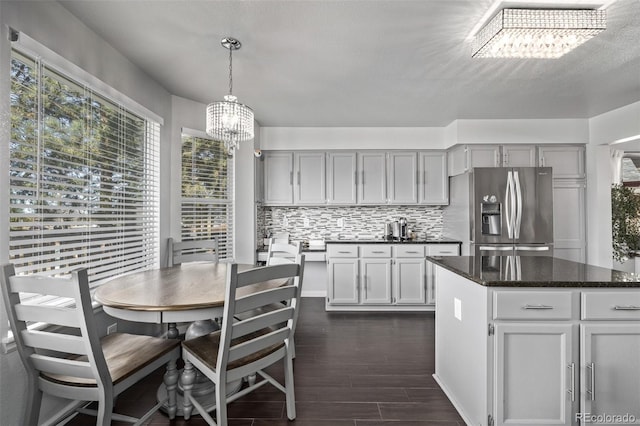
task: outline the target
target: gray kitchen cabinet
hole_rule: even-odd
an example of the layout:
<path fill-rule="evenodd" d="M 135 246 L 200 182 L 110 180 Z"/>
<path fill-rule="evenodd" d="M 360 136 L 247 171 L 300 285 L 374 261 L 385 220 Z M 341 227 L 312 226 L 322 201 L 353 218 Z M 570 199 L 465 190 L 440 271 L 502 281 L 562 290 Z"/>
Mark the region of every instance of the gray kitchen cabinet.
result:
<path fill-rule="evenodd" d="M 264 152 L 264 204 L 293 204 L 293 152 Z"/>
<path fill-rule="evenodd" d="M 352 245 L 332 245 L 327 246 L 327 306 L 332 305 L 351 305 L 359 303 L 359 296 L 358 275 L 359 273 L 358 246 Z"/>
<path fill-rule="evenodd" d="M 432 244 L 426 246 L 427 254 L 429 256 L 460 256 L 460 246 L 457 244 Z M 426 263 L 426 277 L 427 299 L 427 304 L 431 305 L 435 305 L 436 295 L 436 281 L 434 273 L 434 264 L 428 261 Z"/>
<path fill-rule="evenodd" d="M 585 184 L 583 180 L 575 180 L 553 179 L 553 221 L 554 243 L 554 257 L 581 262 L 585 262 L 586 256 L 586 245 Z"/>
<path fill-rule="evenodd" d="M 357 155 L 358 171 L 357 182 L 357 200 L 358 204 L 387 204 L 387 180 L 386 153 L 382 152 L 359 152 Z"/>
<path fill-rule="evenodd" d="M 425 274 L 426 264 L 424 258 L 396 257 L 393 265 L 394 303 L 400 305 L 420 305 L 426 303 L 426 288 L 425 284 L 426 278 L 426 272 Z"/>
<path fill-rule="evenodd" d="M 640 324 L 636 323 L 613 324 L 609 323 L 581 324 L 581 360 L 583 367 L 580 378 L 582 391 L 581 395 L 582 413 L 588 413 L 593 417 L 612 415 L 628 416 L 597 423 L 610 425 L 627 424 L 640 424 Z M 635 418 L 635 422 L 629 421 L 631 417 Z"/>
<path fill-rule="evenodd" d="M 365 305 L 376 304 L 389 304 L 392 302 L 391 289 L 391 258 L 362 258 L 360 261 L 360 281 L 361 303 Z"/>
<path fill-rule="evenodd" d="M 329 152 L 327 155 L 327 204 L 356 204 L 357 200 L 356 179 L 357 169 L 356 152 Z"/>
<path fill-rule="evenodd" d="M 388 155 L 388 190 L 387 192 L 389 204 L 416 204 L 418 200 L 418 157 L 416 152 L 390 152 Z"/>
<path fill-rule="evenodd" d="M 502 151 L 502 162 L 501 166 L 506 167 L 532 167 L 537 165 L 536 152 L 536 147 L 531 145 L 524 145 L 514 144 L 512 145 L 502 145 L 501 149 Z"/>
<path fill-rule="evenodd" d="M 573 413 L 577 410 L 577 377 L 579 366 L 576 362 L 578 349 L 573 346 L 578 327 L 569 323 L 506 323 L 497 321 L 495 325 L 494 424 L 498 426 L 508 425 L 517 426 L 537 424 L 573 425 Z"/>
<path fill-rule="evenodd" d="M 447 153 L 444 151 L 426 151 L 419 152 L 418 169 L 418 203 L 432 205 L 447 205 L 449 201 L 449 196 L 447 166 Z"/>
<path fill-rule="evenodd" d="M 563 178 L 576 179 L 581 179 L 585 177 L 585 150 L 584 146 L 539 146 L 538 150 L 539 162 L 539 166 L 546 167 L 552 167 L 553 179 Z"/>
<path fill-rule="evenodd" d="M 296 152 L 294 155 L 294 175 L 295 179 L 294 186 L 294 195 L 293 202 L 298 205 L 307 204 L 317 205 L 326 203 L 325 152 Z"/>

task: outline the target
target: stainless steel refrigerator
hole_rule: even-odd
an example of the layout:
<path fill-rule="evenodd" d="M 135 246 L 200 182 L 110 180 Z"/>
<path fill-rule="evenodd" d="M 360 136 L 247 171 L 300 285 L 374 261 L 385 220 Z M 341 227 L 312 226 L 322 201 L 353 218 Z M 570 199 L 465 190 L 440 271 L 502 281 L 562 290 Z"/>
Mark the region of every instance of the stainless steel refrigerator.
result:
<path fill-rule="evenodd" d="M 443 211 L 444 235 L 463 241 L 463 254 L 482 256 L 498 256 L 505 255 L 528 256 L 534 255 L 553 256 L 553 214 L 552 169 L 548 167 L 506 167 L 504 168 L 475 168 L 467 173 L 450 178 L 450 205 Z"/>

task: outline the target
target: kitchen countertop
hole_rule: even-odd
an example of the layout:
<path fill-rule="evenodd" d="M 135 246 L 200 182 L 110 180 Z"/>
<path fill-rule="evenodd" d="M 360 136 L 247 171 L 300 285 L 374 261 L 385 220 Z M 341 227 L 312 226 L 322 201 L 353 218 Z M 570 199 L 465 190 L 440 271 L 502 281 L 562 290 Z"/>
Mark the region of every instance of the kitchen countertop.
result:
<path fill-rule="evenodd" d="M 521 256 L 454 256 L 450 257 L 426 257 L 429 261 L 483 286 L 518 287 L 633 287 L 640 288 L 640 275 L 551 257 Z"/>
<path fill-rule="evenodd" d="M 347 239 L 327 240 L 325 244 L 461 244 L 461 241 L 446 238 L 428 239 L 399 240 L 391 239 L 384 239 L 380 238 L 376 239 L 359 239 L 356 238 L 352 239 Z"/>

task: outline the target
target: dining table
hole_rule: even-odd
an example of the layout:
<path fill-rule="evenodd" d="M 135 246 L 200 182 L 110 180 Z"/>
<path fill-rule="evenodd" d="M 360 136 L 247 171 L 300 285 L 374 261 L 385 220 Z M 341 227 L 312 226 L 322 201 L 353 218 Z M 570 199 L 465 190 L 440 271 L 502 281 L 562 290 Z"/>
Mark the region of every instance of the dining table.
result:
<path fill-rule="evenodd" d="M 193 338 L 219 328 L 214 320 L 223 316 L 227 278 L 227 272 L 231 264 L 226 262 L 190 262 L 165 268 L 140 271 L 116 277 L 98 287 L 94 294 L 94 299 L 101 304 L 105 313 L 116 318 L 137 322 L 163 324 L 168 325 L 167 338 L 179 338 L 179 333 L 176 323 L 190 323 L 184 338 Z M 215 402 L 213 384 L 202 375 L 196 379 L 194 394 L 205 408 L 213 409 Z M 238 289 L 237 297 L 274 288 L 286 284 L 286 279 L 267 281 Z M 179 384 L 178 389 L 178 415 L 182 415 L 182 392 Z M 259 266 L 247 264 L 238 264 L 238 271 L 245 271 Z M 167 391 L 162 384 L 158 390 L 158 399 L 163 400 Z M 228 388 L 230 394 L 236 392 L 242 385 L 241 381 Z"/>

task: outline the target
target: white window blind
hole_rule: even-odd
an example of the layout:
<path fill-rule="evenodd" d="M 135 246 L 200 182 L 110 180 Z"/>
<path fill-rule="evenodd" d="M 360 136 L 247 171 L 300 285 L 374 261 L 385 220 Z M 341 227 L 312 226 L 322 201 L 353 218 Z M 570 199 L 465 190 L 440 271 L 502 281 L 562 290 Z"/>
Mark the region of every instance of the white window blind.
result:
<path fill-rule="evenodd" d="M 10 219 L 10 259 L 20 273 L 64 274 L 80 267 L 89 267 L 90 282 L 94 286 L 118 274 L 158 267 L 159 225 L 159 123 L 142 117 L 91 88 L 56 70 L 37 57 L 13 51 L 11 65 Z"/>
<path fill-rule="evenodd" d="M 228 154 L 223 143 L 210 138 L 204 133 L 188 129 L 183 129 L 182 139 L 181 208 L 181 237 L 183 241 L 218 238 L 220 259 L 233 260 L 233 195 L 234 177 L 233 170 L 234 162 L 233 157 Z"/>

